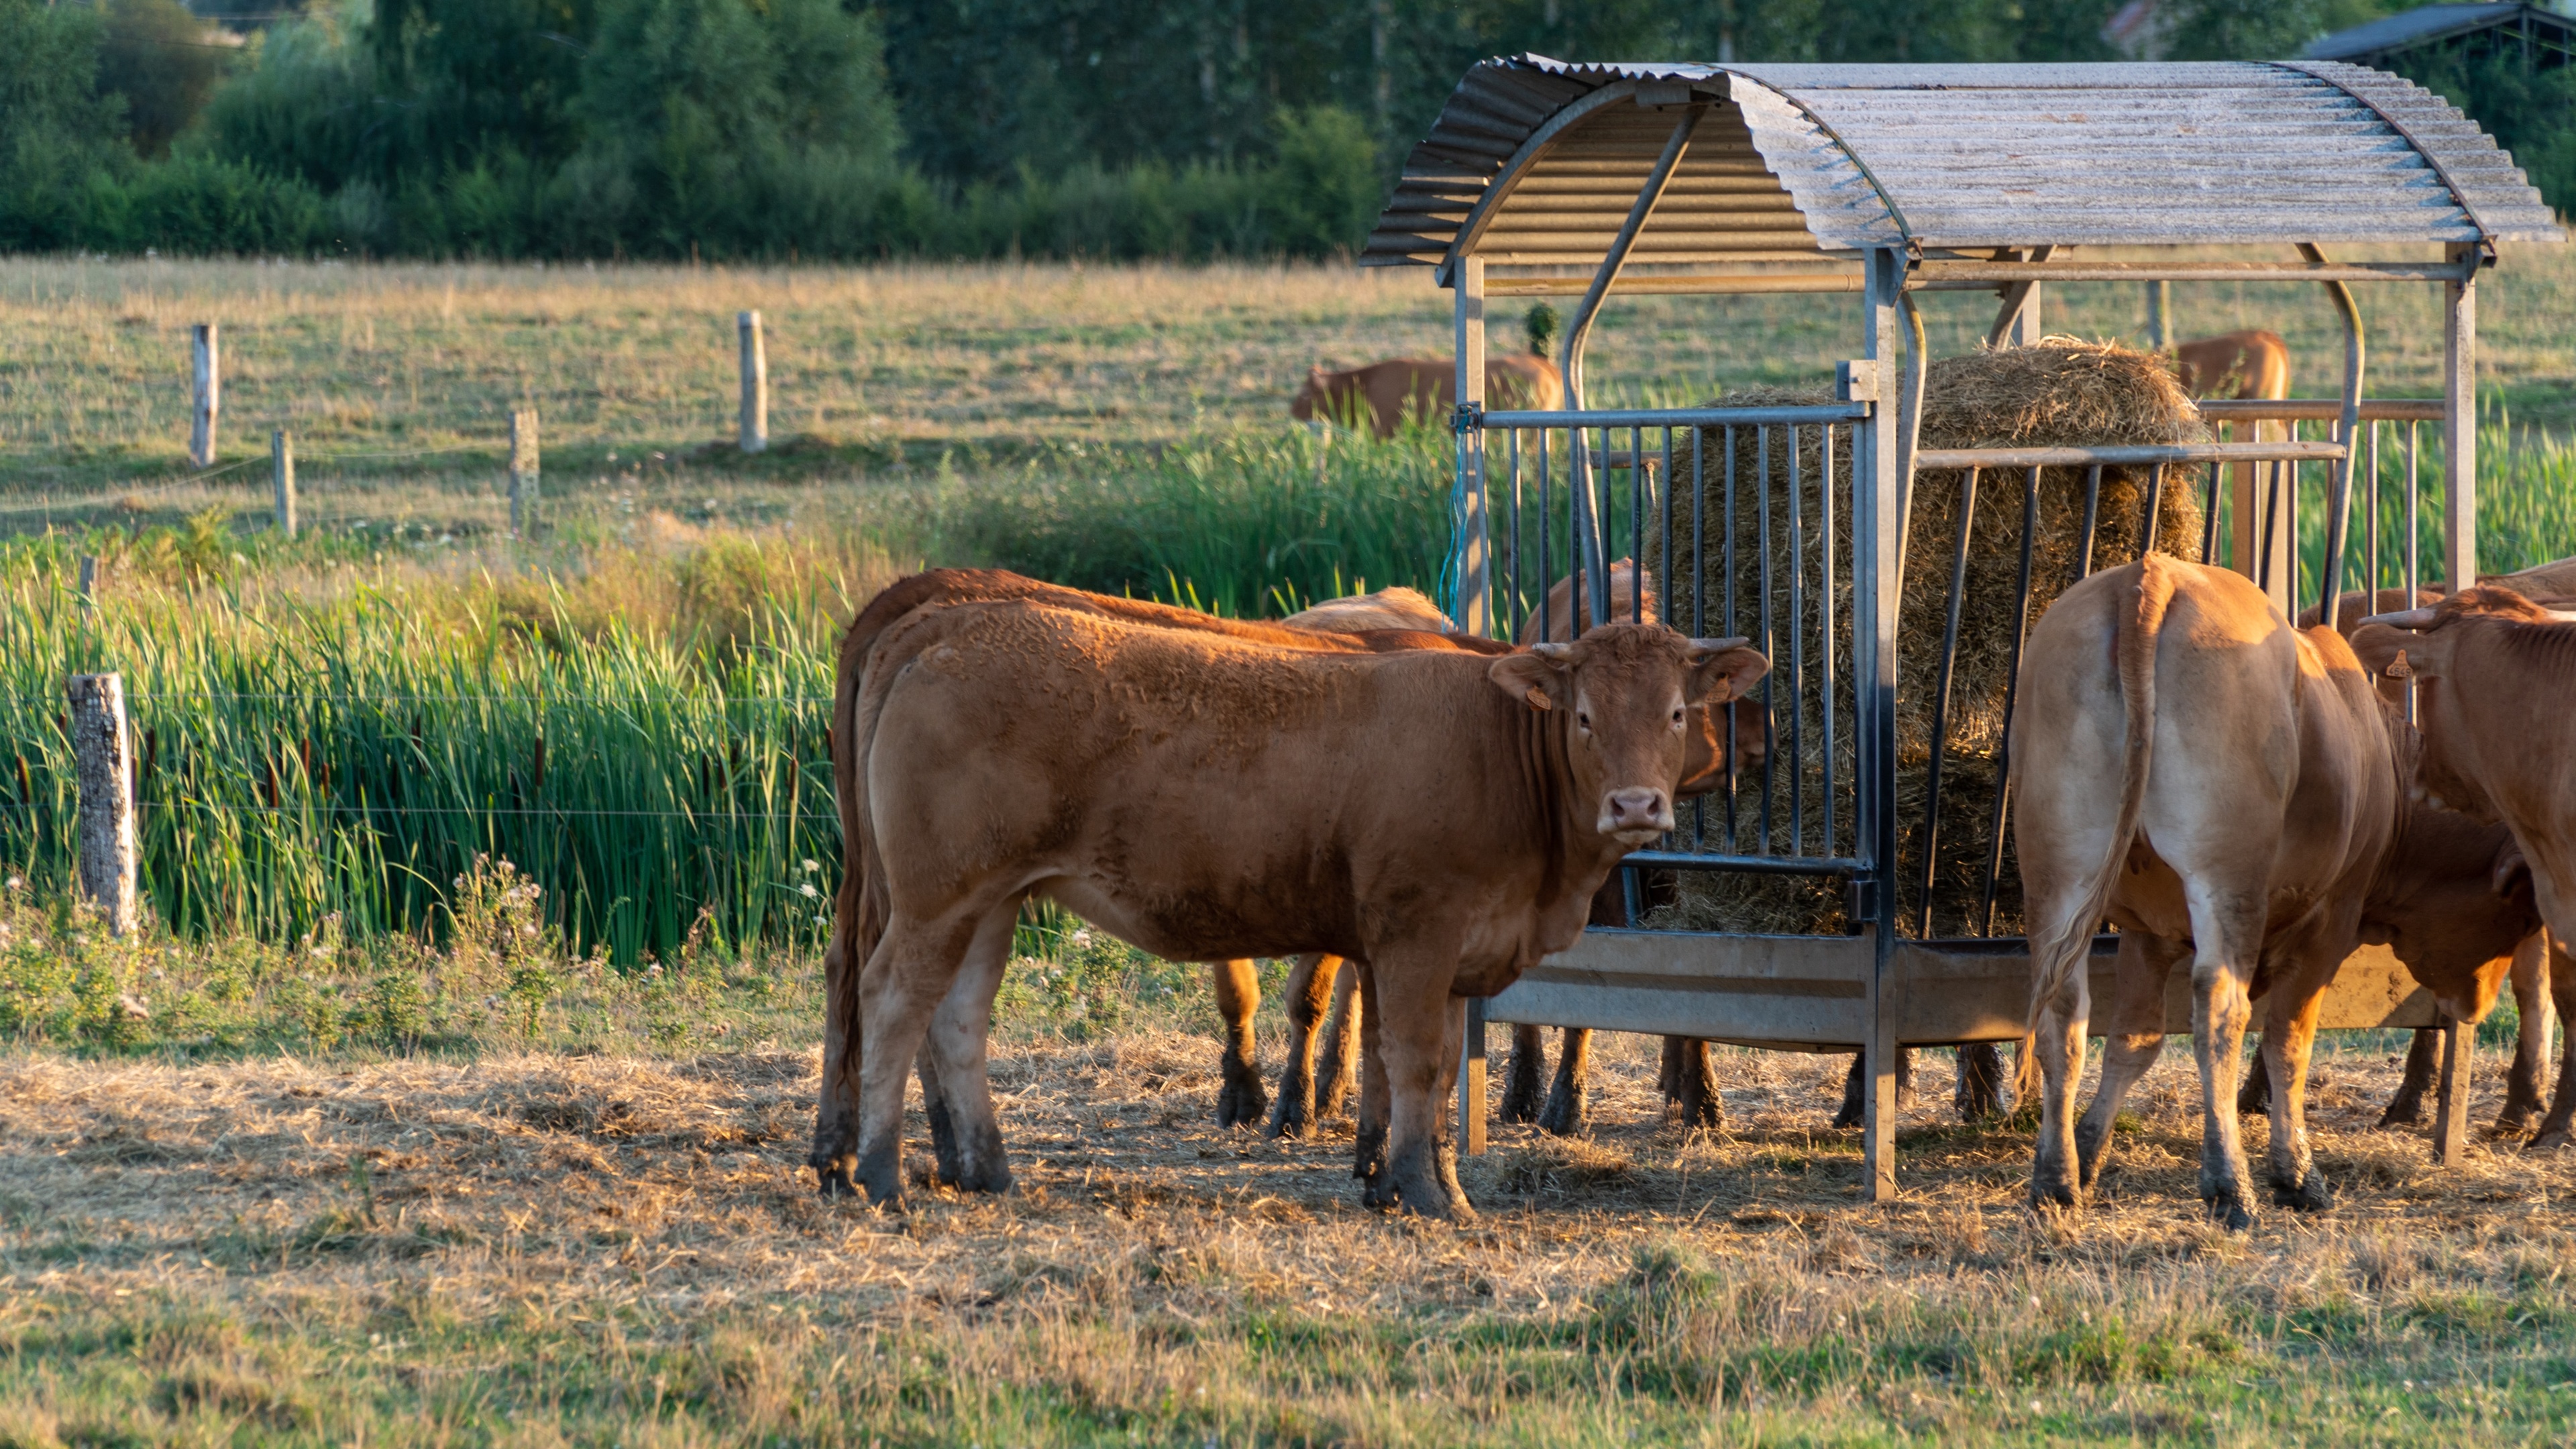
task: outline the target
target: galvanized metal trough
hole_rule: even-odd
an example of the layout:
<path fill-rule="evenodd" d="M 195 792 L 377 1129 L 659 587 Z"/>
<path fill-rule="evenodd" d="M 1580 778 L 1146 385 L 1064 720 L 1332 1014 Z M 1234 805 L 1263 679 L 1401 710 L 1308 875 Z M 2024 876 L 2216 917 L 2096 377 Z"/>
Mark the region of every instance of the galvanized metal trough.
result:
<path fill-rule="evenodd" d="M 1457 379 L 1454 586 L 1464 626 L 1509 637 L 1556 577 L 1580 567 L 1589 621 L 1609 615 L 1608 563 L 1635 550 L 1659 515 L 1664 617 L 1697 633 L 1755 633 L 1788 684 L 1818 683 L 1824 747 L 1801 758 L 1791 729 L 1760 772 L 1632 865 L 1801 875 L 1845 881 L 1854 935 L 1787 936 L 1597 929 L 1493 999 L 1470 1003 L 1460 1090 L 1462 1146 L 1484 1146 L 1484 1024 L 1497 1021 L 1679 1034 L 1776 1049 L 1867 1051 L 1866 1196 L 1894 1194 L 1897 1047 L 2018 1038 L 2030 991 L 2023 941 L 1899 931 L 1897 886 L 1941 862 L 1900 858 L 1895 794 L 1897 694 L 1931 683 L 1897 677 L 1897 608 L 1908 503 L 1918 469 L 1994 475 L 1987 503 L 2034 519 L 2040 467 L 2151 465 L 2161 486 L 2204 486 L 2211 518 L 2232 513 L 2230 564 L 2257 580 L 2286 614 L 2347 588 L 2475 578 L 2475 284 L 2503 244 L 2565 240 L 2512 159 L 2449 104 L 2398 77 L 2341 63 L 1851 66 L 1568 63 L 1527 54 L 1474 66 L 1411 157 L 1361 261 L 1430 267 L 1455 297 Z M 2050 281 L 2312 282 L 2329 290 L 2347 331 L 2338 398 L 2211 404 L 2205 415 L 2250 438 L 2188 447 L 1917 450 L 1925 356 L 1916 293 L 1991 290 L 2002 298 L 1992 339 L 2034 341 Z M 1855 343 L 1830 405 L 1792 408 L 1591 409 L 1584 386 L 1585 349 L 1607 298 L 1644 293 L 1847 295 Z M 1578 296 L 1563 339 L 1564 411 L 1486 411 L 1482 398 L 1490 298 Z M 2446 370 L 2438 399 L 2369 399 L 2358 283 L 2411 283 L 2441 290 Z M 2465 1134 L 2468 1029 L 2444 1020 L 2383 949 L 2347 962 L 2323 1011 L 2326 1028 L 2441 1027 L 2449 1033 L 2438 1153 L 2455 1160 Z M 1725 477 L 1813 443 L 1825 473 L 1817 516 L 1702 516 L 1695 492 L 1677 514 L 1674 480 Z M 1820 530 L 1821 577 L 1791 577 L 1785 615 L 1733 621 L 1733 600 L 1704 597 L 1708 559 L 1758 559 L 1785 529 L 1794 559 Z M 2441 429 L 2439 558 L 2420 558 L 2416 458 L 2424 426 Z M 2297 517 L 2303 473 L 2325 503 L 2323 565 L 2302 578 Z M 2384 450 L 2405 461 L 2404 505 L 2383 531 L 2378 480 Z M 2168 996 L 2166 1029 L 2188 1031 L 2187 981 Z M 2370 479 L 2359 535 L 2350 527 L 2355 462 Z M 2326 249 L 2355 243 L 2383 259 L 2335 261 Z M 2093 969 L 2108 973 L 2117 938 L 2102 937 Z"/>

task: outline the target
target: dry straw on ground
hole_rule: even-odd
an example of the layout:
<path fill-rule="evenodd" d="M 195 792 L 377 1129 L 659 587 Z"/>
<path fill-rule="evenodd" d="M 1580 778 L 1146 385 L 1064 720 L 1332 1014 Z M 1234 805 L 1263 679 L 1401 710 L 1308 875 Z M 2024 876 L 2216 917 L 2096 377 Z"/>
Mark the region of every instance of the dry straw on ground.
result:
<path fill-rule="evenodd" d="M 1738 539 L 1731 599 L 1721 538 L 1728 507 L 1725 429 L 1709 429 L 1701 440 L 1703 525 L 1712 543 L 1700 566 L 1713 633 L 1731 602 L 1734 632 L 1758 635 L 1764 618 L 1762 553 L 1768 551 L 1776 780 L 1769 849 L 1788 851 L 1793 788 L 1802 791 L 1807 853 L 1853 854 L 1856 717 L 1852 693 L 1850 447 L 1840 447 L 1831 467 L 1836 490 L 1832 609 L 1838 803 L 1835 840 L 1822 838 L 1825 695 L 1822 682 L 1823 464 L 1819 429 L 1801 429 L 1795 470 L 1808 601 L 1803 618 L 1804 678 L 1791 674 L 1790 452 L 1782 429 L 1736 430 L 1733 505 Z M 2053 336 L 2036 345 L 1937 359 L 1927 371 L 1920 443 L 1924 449 L 2174 443 L 2206 437 L 2196 409 L 2159 356 L 2121 346 Z M 1946 734 L 1932 935 L 1985 934 L 1984 877 L 1994 839 L 1992 809 L 2017 629 L 2025 474 L 1987 469 L 1977 479 Z M 1898 770 L 1900 929 L 1917 932 L 1922 829 L 1933 745 L 1937 676 L 1967 474 L 1949 469 L 1920 472 L 1911 499 L 1899 617 Z M 1837 883 L 1687 872 L 1665 923 L 1693 928 L 1793 932 L 1840 930 L 1843 906 Z M 2077 578 L 2084 531 L 2087 470 L 2058 467 L 2042 471 L 2031 567 L 2031 621 Z M 2091 561 L 2096 571 L 2137 557 L 2151 474 L 2147 468 L 2105 468 L 2100 479 Z M 2203 516 L 2198 478 L 2169 469 L 2159 496 L 2158 550 L 2197 560 Z M 2018 931 L 2019 883 L 2008 850 L 1997 876 L 1994 933 Z M 1762 803 L 1757 781 L 1740 788 L 1733 807 L 1739 848 L 1758 849 Z M 1760 388 L 1727 395 L 1725 405 L 1793 405 L 1829 401 L 1823 392 Z M 1676 571 L 1687 570 L 1686 510 L 1675 522 Z M 1643 544 L 1647 559 L 1660 560 L 1665 544 L 1656 518 Z M 1765 501 L 1770 532 L 1762 550 L 1754 545 Z M 1713 835 L 1726 805 L 1708 805 Z M 1804 768 L 1792 786 L 1792 748 Z"/>
<path fill-rule="evenodd" d="M 2241 1239 L 2208 1230 L 2192 1197 L 2197 1128 L 2187 1059 L 2169 1060 L 2142 1085 L 2104 1204 L 2068 1221 L 2035 1220 L 2021 1205 L 2029 1142 L 2020 1132 L 1950 1127 L 1938 1081 L 1907 1114 L 1901 1204 L 1861 1208 L 1854 1138 L 1824 1128 L 1839 1087 L 1839 1060 L 1729 1052 L 1720 1061 L 1730 1129 L 1686 1136 L 1658 1122 L 1650 1039 L 1605 1040 L 1596 1140 L 1565 1144 L 1510 1128 L 1462 1173 L 1485 1218 L 1471 1229 L 1419 1225 L 1357 1209 L 1346 1128 L 1298 1145 L 1213 1128 L 1214 1047 L 1200 1035 L 1150 1030 L 1092 1043 L 1005 1047 L 994 1067 L 1022 1188 L 1000 1201 L 918 1188 L 908 1217 L 818 1202 L 800 1163 L 816 1068 L 812 1051 L 774 1049 L 676 1060 L 537 1055 L 458 1061 L 167 1063 L 0 1059 L 0 1427 L 28 1442 L 163 1440 L 266 1422 L 345 1442 L 373 1414 L 375 1442 L 433 1442 L 459 1424 L 512 1425 L 508 1442 L 592 1441 L 578 1413 L 664 1427 L 625 1442 L 1064 1441 L 1122 1434 L 1216 1442 L 1622 1441 L 1641 1425 L 1731 1424 L 1734 1434 L 2128 1434 L 2151 1415 L 2224 1439 L 2289 1413 L 2315 1427 L 2377 1414 L 2377 1379 L 2447 1361 L 2446 1314 L 2566 1313 L 2568 1157 L 2476 1148 L 2459 1172 L 2431 1168 L 2422 1136 L 2364 1131 L 2395 1075 L 2383 1058 L 2321 1057 L 2313 1108 L 2320 1158 L 2344 1202 L 2322 1219 L 2275 1211 Z M 64 1325 L 122 1324 L 136 1347 L 96 1363 L 67 1354 Z M 2318 1326 L 2384 1360 L 2315 1358 Z M 2491 1364 L 2529 1357 L 2499 1322 Z M 80 1389 L 93 1368 L 133 1401 Z"/>

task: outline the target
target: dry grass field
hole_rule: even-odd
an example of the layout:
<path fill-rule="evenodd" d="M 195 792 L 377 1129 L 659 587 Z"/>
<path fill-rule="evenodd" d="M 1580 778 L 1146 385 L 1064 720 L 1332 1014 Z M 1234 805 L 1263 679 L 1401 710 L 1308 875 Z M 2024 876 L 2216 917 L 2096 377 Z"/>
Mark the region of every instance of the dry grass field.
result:
<path fill-rule="evenodd" d="M 8 259 L 0 264 L 0 469 L 0 526 L 27 526 L 26 499 L 115 501 L 185 474 L 188 323 L 218 322 L 225 356 L 224 459 L 263 457 L 272 427 L 298 435 L 304 481 L 320 517 L 401 510 L 488 525 L 511 407 L 534 405 L 542 414 L 550 493 L 577 513 L 656 504 L 719 517 L 775 519 L 816 504 L 845 510 L 870 480 L 948 465 L 970 469 L 1044 448 L 1163 441 L 1278 421 L 1307 367 L 1448 351 L 1447 300 L 1422 269 L 1285 266 L 926 265 L 762 270 Z M 1701 400 L 1725 387 L 1820 380 L 1856 346 L 1851 298 L 1622 298 L 1605 310 L 1592 353 L 1596 392 L 1605 399 Z M 2481 287 L 2482 378 L 2526 420 L 2562 425 L 2576 417 L 2576 252 L 2536 247 L 2512 252 Z M 2268 325 L 2293 340 L 2300 392 L 2325 392 L 2341 355 L 2338 325 L 2320 289 L 2292 284 L 2177 284 L 2180 336 Z M 2440 375 L 2432 289 L 2413 285 L 2364 288 L 2374 392 L 2426 394 Z M 706 446 L 734 436 L 735 311 L 764 313 L 776 452 L 753 465 Z M 2050 297 L 2050 329 L 2134 339 L 2146 321 L 2142 290 L 2125 284 L 2067 284 Z M 1992 316 L 1991 298 L 1940 293 L 1927 299 L 1936 354 L 1971 348 Z M 219 487 L 141 498 L 156 514 L 229 497 L 256 506 L 257 467 Z M 1517 346 L 1518 324 L 1501 308 L 1494 345 Z"/>
<path fill-rule="evenodd" d="M 1951 1120 L 1948 1057 L 1927 1053 L 1900 1140 L 1903 1201 L 1860 1205 L 1857 1135 L 1828 1128 L 1843 1060 L 1721 1051 L 1726 1129 L 1687 1136 L 1658 1116 L 1651 1040 L 1606 1039 L 1588 1141 L 1507 1128 L 1461 1174 L 1481 1220 L 1431 1226 L 1358 1208 L 1348 1120 L 1298 1145 L 1214 1127 L 1216 1028 L 1201 975 L 1032 928 L 1005 988 L 995 1072 L 1020 1190 L 996 1201 L 919 1188 L 908 1214 L 819 1201 L 806 1170 L 820 1014 L 811 941 L 791 935 L 614 960 L 555 934 L 574 884 L 361 934 L 327 829 L 155 856 L 261 927 L 230 936 L 106 944 L 63 909 L 55 866 L 0 885 L 0 1449 L 176 1444 L 1221 1444 L 2565 1443 L 2576 1436 L 2576 1158 L 2481 1138 L 2459 1171 L 2433 1169 L 2423 1132 L 2370 1130 L 2395 1081 L 2395 1036 L 2329 1040 L 2309 1099 L 2337 1207 L 2223 1235 L 2193 1200 L 2197 1087 L 2174 1051 L 2133 1095 L 2105 1199 L 2079 1218 L 2027 1211 L 2028 1130 Z M 254 758 L 318 715 L 251 680 L 345 677 L 388 699 L 483 702 L 467 688 L 563 696 L 548 714 L 452 710 L 435 733 L 465 792 L 497 799 L 555 732 L 555 806 L 724 805 L 686 750 L 592 788 L 563 756 L 578 707 L 616 718 L 723 692 L 807 697 L 832 620 L 967 513 L 1069 561 L 1115 525 L 1234 533 L 1129 550 L 1258 609 L 1282 547 L 1311 527 L 1387 583 L 1437 509 L 1438 440 L 1324 448 L 1282 424 L 1304 368 L 1446 349 L 1446 301 L 1421 274 L 1306 267 L 505 268 L 0 260 L 0 536 L 8 759 L 0 807 L 61 816 L 57 675 L 114 645 L 150 710 L 201 699 L 188 729 L 217 808 L 288 824 Z M 1606 397 L 1666 401 L 1821 376 L 1853 346 L 1843 299 L 1622 300 L 1593 350 Z M 2520 423 L 2576 424 L 2576 253 L 2518 252 L 2483 287 L 2484 380 Z M 2323 391 L 2335 324 L 2313 288 L 2176 287 L 2185 334 L 2272 325 L 2300 349 L 2300 392 Z M 2376 392 L 2426 393 L 2439 371 L 2429 295 L 2366 289 Z M 183 466 L 187 322 L 224 327 L 226 475 L 190 482 Z M 541 408 L 551 540 L 499 539 L 506 412 Z M 778 447 L 754 461 L 732 451 L 733 312 L 765 313 Z M 307 542 L 282 548 L 262 523 L 267 429 L 301 439 Z M 2066 287 L 2050 328 L 2133 337 L 2144 321 L 2136 288 Z M 742 891 L 799 912 L 812 842 L 782 835 Z M 784 710 L 781 727 L 711 723 L 772 765 L 821 738 Z M 1944 296 L 1931 315 L 1937 352 L 1971 346 L 1989 301 Z M 111 554 L 95 613 L 65 593 L 74 548 Z M 639 846 L 625 895 L 702 889 Z M 2495 1115 L 2501 1058 L 2489 1051 L 2473 1114 Z M 2576 500 L 2536 484 L 2558 531 Z M 1264 1015 L 1264 1057 L 1281 1059 L 1277 1002 Z"/>
<path fill-rule="evenodd" d="M 2366 1131 L 2395 1073 L 2379 1054 L 2320 1057 L 2319 1153 L 2343 1200 L 2321 1218 L 2274 1212 L 2241 1239 L 2206 1226 L 2190 1196 L 2196 1138 L 2185 1059 L 2166 1061 L 2142 1088 L 2105 1204 L 2079 1219 L 2037 1220 L 2020 1205 L 2026 1137 L 1947 1124 L 1945 1068 L 1929 1062 L 1903 1138 L 1905 1201 L 1859 1207 L 1853 1135 L 1827 1130 L 1841 1060 L 1723 1052 L 1727 1130 L 1687 1137 L 1655 1122 L 1651 1042 L 1613 1039 L 1592 1141 L 1560 1143 L 1511 1127 L 1461 1174 L 1484 1216 L 1463 1229 L 1387 1219 L 1356 1208 L 1347 1121 L 1315 1143 L 1285 1145 L 1213 1127 L 1214 1047 L 1201 1022 L 1172 1017 L 1083 1041 L 1024 1027 L 995 1063 L 1021 1188 L 997 1201 L 920 1188 L 907 1216 L 817 1201 L 801 1168 L 816 1056 L 796 1031 L 717 1052 L 107 1061 L 22 1053 L 0 1062 L 0 1443 L 991 1444 L 2549 1443 L 2576 1430 L 2576 1298 L 2569 1285 L 2571 1159 L 2481 1145 L 2460 1172 L 2433 1170 L 2421 1134 Z"/>

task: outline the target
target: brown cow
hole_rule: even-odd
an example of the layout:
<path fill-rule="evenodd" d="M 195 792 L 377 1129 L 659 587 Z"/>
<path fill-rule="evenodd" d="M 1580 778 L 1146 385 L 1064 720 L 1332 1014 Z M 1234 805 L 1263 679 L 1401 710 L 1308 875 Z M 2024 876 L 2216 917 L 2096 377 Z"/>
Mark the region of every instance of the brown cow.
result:
<path fill-rule="evenodd" d="M 981 1063 L 983 1033 L 1021 902 L 1041 892 L 1124 939 L 1170 959 L 1223 959 L 1285 944 L 1367 962 L 1362 1142 L 1371 1202 L 1436 1216 L 1470 1216 L 1440 1124 L 1459 1046 L 1454 995 L 1489 994 L 1579 936 L 1588 900 L 1624 854 L 1671 828 L 1673 791 L 1684 775 L 1687 705 L 1730 699 L 1769 668 L 1743 641 L 1691 641 L 1657 625 L 1606 625 L 1576 642 L 1491 658 L 1435 649 L 1355 656 L 1133 624 L 1027 602 L 916 610 L 879 639 L 859 708 L 870 831 L 892 848 L 876 852 L 890 914 L 862 977 L 858 1185 L 877 1202 L 898 1201 L 904 1069 L 928 1031 L 955 1125 L 963 1183 L 999 1191 L 1010 1181 Z M 1039 732 L 1017 727 L 1031 697 L 1065 702 Z"/>
<path fill-rule="evenodd" d="M 2517 1002 L 2517 1049 L 2507 1080 L 2507 1094 L 2494 1127 L 2499 1133 L 2519 1134 L 2542 1109 L 2547 1068 L 2549 1004 L 2545 979 L 2546 955 L 2545 932 L 2535 930 L 2514 952 L 2506 972 Z M 2412 1037 L 2399 1084 L 2377 1126 L 2384 1130 L 2421 1124 L 2424 1098 L 2435 1080 L 2443 1032 L 2419 1028 Z M 2401 587 L 2347 591 L 2338 598 L 2336 629 L 2349 639 L 2367 615 L 2438 603 L 2444 591 L 2438 581 L 2412 593 Z M 2269 1079 L 2259 1052 L 2251 1057 L 2236 1105 L 2241 1116 L 2268 1111 Z M 2477 996 L 2473 1020 L 2483 1020 L 2496 991 L 2490 981 Z M 2394 703 L 2404 700 L 2403 684 L 2383 680 L 2380 692 Z M 2320 622 L 2321 610 L 2311 605 L 2298 616 L 2302 630 Z M 2497 842 L 2487 839 L 2481 847 L 2491 852 Z M 2419 975 L 2419 984 L 2434 986 Z"/>
<path fill-rule="evenodd" d="M 2227 396 L 2239 399 L 2285 399 L 2290 393 L 2290 355 L 2286 343 L 2277 333 L 2262 329 L 2250 329 L 2179 343 L 2173 350 L 2174 369 L 2184 390 L 2193 397 Z"/>
<path fill-rule="evenodd" d="M 2418 693 L 2424 740 L 2422 787 L 2441 802 L 2508 826 L 2530 863 L 2540 910 L 2559 946 L 2576 939 L 2576 694 L 2567 683 L 2576 665 L 2576 614 L 2549 610 L 2506 587 L 2482 586 L 2457 592 L 2435 606 L 2377 616 L 2354 635 L 2354 650 L 2372 671 L 2433 686 Z M 2545 1136 L 2553 1146 L 2565 1139 L 2576 1091 L 2564 1064 Z M 2552 986 L 2561 1018 L 2576 1021 L 2576 975 L 2559 969 L 2565 951 L 2553 953 Z"/>
<path fill-rule="evenodd" d="M 2034 627 L 2020 675 L 2012 788 L 2022 807 L 2015 829 L 2031 925 L 2034 1045 L 2046 1079 L 2031 1192 L 2034 1205 L 2075 1206 L 2097 1175 L 2120 1098 L 2163 1048 L 2161 993 L 2171 968 L 2193 956 L 2194 1042 L 2204 1090 L 2201 1196 L 2232 1230 L 2254 1216 L 2233 1101 L 2250 996 L 2269 988 L 2263 1048 L 2273 1086 L 2269 1170 L 2279 1201 L 2315 1210 L 2331 1203 L 2304 1134 L 2304 1086 L 2317 1009 L 2337 967 L 2362 940 L 2365 907 L 2414 877 L 2405 729 L 2340 636 L 2326 628 L 2295 631 L 2252 583 L 2226 570 L 2151 556 L 2078 583 Z M 2120 994 L 2098 1094 L 2078 1133 L 2072 1112 L 2090 1004 L 2083 966 L 2098 923 L 2107 915 L 2121 927 Z M 2509 950 L 2525 929 L 2515 931 L 2481 961 Z"/>
<path fill-rule="evenodd" d="M 1183 632 L 1203 631 L 1323 651 L 1363 652 L 1426 642 L 1435 647 L 1503 649 L 1499 644 L 1425 636 L 1316 634 L 1263 623 L 1229 620 L 1187 609 L 1064 588 L 1001 570 L 936 569 L 902 578 L 875 596 L 853 621 L 841 644 L 830 738 L 845 857 L 834 931 L 825 953 L 826 1001 L 823 1072 L 815 1140 L 810 1158 L 827 1195 L 847 1187 L 847 1167 L 856 1144 L 858 1010 L 856 976 L 881 935 L 886 906 L 866 819 L 866 782 L 858 767 L 864 741 L 854 714 L 866 671 L 883 632 L 914 611 L 969 602 L 1026 599 Z M 926 1059 L 922 1081 L 935 1144 L 940 1147 L 943 1177 L 955 1163 L 944 1104 Z M 1260 1091 L 1256 1069 L 1250 1090 Z"/>
<path fill-rule="evenodd" d="M 1406 424 L 1442 427 L 1455 406 L 1455 363 L 1441 358 L 1400 358 L 1340 372 L 1313 367 L 1290 407 L 1291 417 L 1302 422 L 1323 419 L 1356 427 L 1365 418 L 1375 438 L 1388 439 Z M 1487 358 L 1485 406 L 1494 409 L 1558 410 L 1564 406 L 1564 385 L 1557 366 L 1544 358 L 1518 354 L 1497 354 Z"/>

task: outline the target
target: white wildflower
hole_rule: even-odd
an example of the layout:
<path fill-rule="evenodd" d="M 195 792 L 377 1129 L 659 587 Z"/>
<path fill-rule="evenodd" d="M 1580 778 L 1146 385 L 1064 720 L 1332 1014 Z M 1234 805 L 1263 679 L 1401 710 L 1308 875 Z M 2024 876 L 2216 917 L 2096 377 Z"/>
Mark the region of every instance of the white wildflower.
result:
<path fill-rule="evenodd" d="M 825 926 L 829 924 L 829 919 L 826 915 L 818 913 L 813 918 L 813 922 L 818 926 Z"/>
<path fill-rule="evenodd" d="M 808 898 L 815 898 L 819 896 L 819 892 L 811 882 L 803 882 L 798 887 L 799 893 Z"/>
<path fill-rule="evenodd" d="M 806 858 L 801 861 L 800 867 L 803 872 L 810 874 L 819 871 L 820 867 L 819 862 L 811 858 Z"/>
<path fill-rule="evenodd" d="M 19 891 L 25 889 L 25 882 L 23 877 L 13 874 L 6 879 L 6 888 L 11 891 Z"/>
<path fill-rule="evenodd" d="M 1077 947 L 1084 947 L 1089 945 L 1092 940 L 1091 933 L 1086 929 L 1078 929 L 1069 936 L 1069 943 Z"/>

